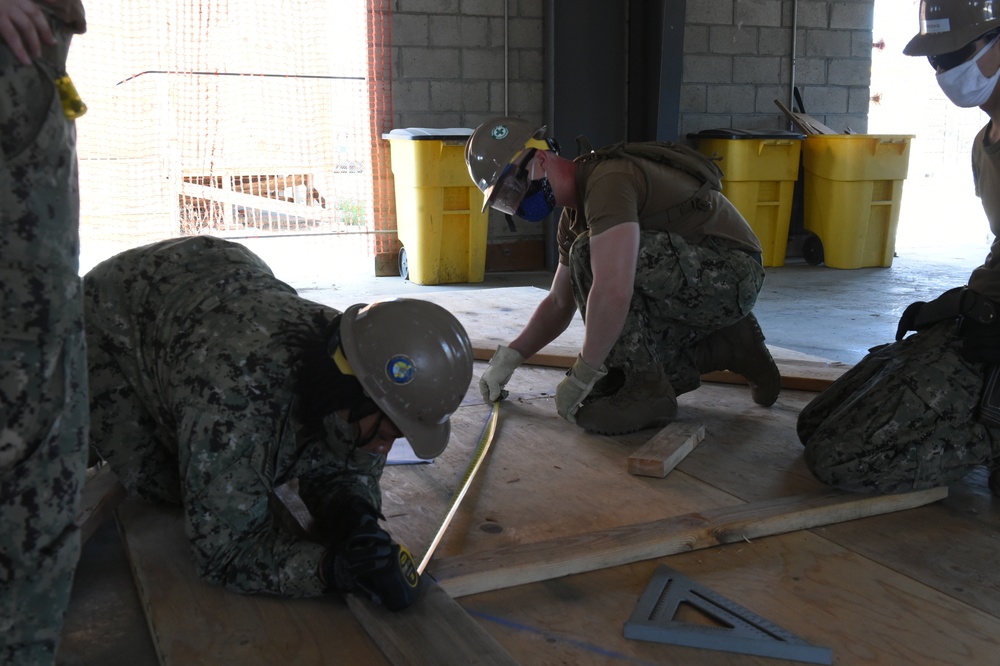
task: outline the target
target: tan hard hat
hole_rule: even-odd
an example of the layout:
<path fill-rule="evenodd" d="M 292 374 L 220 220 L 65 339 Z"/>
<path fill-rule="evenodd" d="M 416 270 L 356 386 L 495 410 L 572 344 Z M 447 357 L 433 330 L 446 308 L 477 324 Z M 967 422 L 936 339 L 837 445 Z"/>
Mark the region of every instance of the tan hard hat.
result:
<path fill-rule="evenodd" d="M 520 163 L 531 148 L 549 150 L 551 145 L 543 139 L 547 126 L 535 126 L 517 118 L 505 117 L 496 117 L 482 124 L 473 132 L 466 145 L 466 161 L 471 178 L 484 194 L 483 211 L 495 204 L 504 187 L 502 182 L 516 176 Z M 509 212 L 510 207 L 509 203 L 503 210 Z M 517 200 L 513 206 L 516 210 Z"/>
<path fill-rule="evenodd" d="M 904 54 L 912 56 L 932 56 L 946 54 L 960 49 L 995 28 L 1000 28 L 1000 7 L 995 8 L 993 0 L 921 0 L 919 10 L 920 31 L 903 49 Z"/>
<path fill-rule="evenodd" d="M 423 300 L 401 298 L 369 304 L 355 304 L 344 312 L 340 326 L 341 345 L 352 370 L 369 396 L 406 437 L 417 456 L 427 459 L 437 456 L 446 448 L 450 435 L 450 418 L 465 396 L 472 379 L 473 357 L 471 342 L 463 326 L 452 314 L 440 306 Z"/>

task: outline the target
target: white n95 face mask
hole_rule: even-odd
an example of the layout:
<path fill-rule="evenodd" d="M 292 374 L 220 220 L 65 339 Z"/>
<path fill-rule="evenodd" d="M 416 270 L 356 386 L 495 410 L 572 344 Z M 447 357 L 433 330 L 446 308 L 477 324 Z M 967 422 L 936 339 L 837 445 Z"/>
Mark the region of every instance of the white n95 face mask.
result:
<path fill-rule="evenodd" d="M 986 103 L 992 94 L 1000 77 L 1000 67 L 992 76 L 987 78 L 980 70 L 977 63 L 997 41 L 996 36 L 971 59 L 951 69 L 938 73 L 936 77 L 938 84 L 947 97 L 955 104 L 960 107 L 967 108 L 976 107 Z"/>

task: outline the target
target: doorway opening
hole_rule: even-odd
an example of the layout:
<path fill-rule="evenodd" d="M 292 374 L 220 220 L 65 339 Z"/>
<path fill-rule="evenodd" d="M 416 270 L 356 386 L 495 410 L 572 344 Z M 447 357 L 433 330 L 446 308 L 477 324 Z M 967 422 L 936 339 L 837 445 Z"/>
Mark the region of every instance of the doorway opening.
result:
<path fill-rule="evenodd" d="M 979 260 L 985 257 L 992 241 L 992 235 L 979 199 L 975 195 L 971 174 L 970 157 L 973 139 L 989 118 L 977 108 L 967 109 L 956 107 L 943 95 L 925 58 L 905 56 L 902 49 L 917 32 L 919 0 L 875 0 L 871 92 L 868 132 L 872 134 L 912 134 L 908 174 L 904 183 L 896 241 L 896 253 L 947 253 L 958 249 L 983 248 Z"/>

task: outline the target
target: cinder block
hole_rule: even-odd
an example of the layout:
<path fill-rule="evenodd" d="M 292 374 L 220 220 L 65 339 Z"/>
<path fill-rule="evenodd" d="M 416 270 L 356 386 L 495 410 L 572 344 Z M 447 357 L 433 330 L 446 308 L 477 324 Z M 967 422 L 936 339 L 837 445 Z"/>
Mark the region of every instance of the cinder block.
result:
<path fill-rule="evenodd" d="M 796 19 L 799 28 L 819 28 L 824 29 L 829 27 L 829 3 L 825 1 L 821 1 L 801 0 L 798 5 L 798 9 Z"/>
<path fill-rule="evenodd" d="M 504 3 L 508 0 L 503 0 L 503 2 L 498 2 L 495 0 L 461 0 L 460 7 L 461 14 L 465 16 L 504 16 Z"/>
<path fill-rule="evenodd" d="M 870 82 L 871 61 L 854 58 L 847 59 L 843 58 L 837 58 L 829 60 L 828 73 L 828 83 L 832 85 L 861 85 Z"/>
<path fill-rule="evenodd" d="M 393 103 L 395 108 L 402 110 L 418 112 L 430 110 L 430 101 L 429 82 L 425 80 L 407 80 L 399 79 L 393 83 Z"/>
<path fill-rule="evenodd" d="M 681 88 L 679 96 L 679 111 L 682 113 L 703 113 L 707 111 L 706 92 L 706 86 L 701 84 L 694 85 L 690 84 L 683 84 Z"/>
<path fill-rule="evenodd" d="M 460 55 L 461 51 L 456 48 L 419 48 L 410 47 L 400 49 L 399 54 L 400 60 L 398 64 L 401 78 L 417 79 L 422 78 L 429 79 L 456 78 L 461 75 Z"/>
<path fill-rule="evenodd" d="M 872 30 L 874 21 L 874 7 L 873 0 L 865 0 L 858 2 L 833 2 L 830 6 L 830 29 L 843 29 Z"/>
<path fill-rule="evenodd" d="M 795 81 L 797 85 L 825 85 L 827 82 L 827 60 L 823 58 L 815 58 L 801 57 L 796 59 Z"/>
<path fill-rule="evenodd" d="M 766 84 L 780 81 L 782 59 L 777 57 L 745 56 L 736 56 L 733 60 L 733 82 L 740 83 Z"/>
<path fill-rule="evenodd" d="M 429 19 L 428 15 L 404 14 L 395 13 L 392 17 L 392 40 L 393 46 L 426 46 L 430 44 L 429 27 Z"/>
<path fill-rule="evenodd" d="M 690 55 L 684 58 L 683 71 L 683 78 L 686 83 L 728 83 L 732 82 L 733 57 L 727 56 L 703 55 L 699 56 Z"/>
<path fill-rule="evenodd" d="M 848 88 L 837 86 L 805 86 L 800 88 L 806 111 L 809 115 L 819 116 L 825 114 L 843 114 L 847 112 Z"/>
<path fill-rule="evenodd" d="M 853 36 L 850 31 L 814 30 L 808 30 L 806 34 L 804 56 L 815 56 L 831 58 L 836 57 L 849 57 L 852 53 L 852 40 Z"/>
<path fill-rule="evenodd" d="M 487 43 L 488 19 L 483 17 L 437 16 L 431 16 L 429 22 L 429 38 L 431 46 L 457 46 L 455 47 L 484 45 Z"/>
<path fill-rule="evenodd" d="M 787 57 L 791 54 L 792 44 L 792 31 L 790 27 L 762 27 L 759 29 L 758 44 L 758 55 L 770 55 Z"/>
<path fill-rule="evenodd" d="M 755 87 L 751 85 L 724 85 L 719 84 L 707 86 L 706 97 L 708 111 L 712 113 L 753 113 L 755 109 Z"/>
<path fill-rule="evenodd" d="M 504 64 L 504 53 L 502 49 L 496 48 L 467 48 L 461 51 L 462 79 L 486 79 L 503 78 Z"/>
<path fill-rule="evenodd" d="M 734 20 L 736 26 L 746 25 L 755 26 L 769 26 L 776 27 L 782 25 L 782 0 L 741 0 L 734 5 Z"/>
<path fill-rule="evenodd" d="M 868 87 L 851 87 L 849 90 L 848 112 L 851 114 L 867 116 L 872 103 L 871 98 L 873 91 Z"/>
<path fill-rule="evenodd" d="M 396 0 L 396 5 L 394 8 L 394 13 L 435 14 L 457 14 L 459 11 L 459 0 Z"/>
<path fill-rule="evenodd" d="M 510 24 L 508 36 L 510 48 L 542 48 L 543 44 L 543 21 L 538 18 L 514 18 L 509 21 Z"/>
<path fill-rule="evenodd" d="M 687 24 L 734 25 L 733 0 L 713 0 L 707 1 L 703 0 L 699 2 L 688 2 L 685 11 L 685 20 Z"/>
<path fill-rule="evenodd" d="M 710 30 L 710 36 L 709 41 L 711 52 L 715 54 L 753 54 L 757 53 L 758 35 L 758 29 L 754 27 L 713 26 Z"/>

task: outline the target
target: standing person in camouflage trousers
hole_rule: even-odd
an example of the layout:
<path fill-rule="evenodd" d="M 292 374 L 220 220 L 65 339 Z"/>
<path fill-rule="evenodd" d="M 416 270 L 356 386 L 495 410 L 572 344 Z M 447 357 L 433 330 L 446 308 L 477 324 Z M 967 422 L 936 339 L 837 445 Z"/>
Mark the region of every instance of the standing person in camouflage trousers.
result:
<path fill-rule="evenodd" d="M 275 277 L 262 260 L 243 246 L 207 236 L 160 242 L 121 253 L 97 266 L 83 278 L 91 393 L 91 444 L 131 494 L 152 502 L 180 504 L 199 576 L 238 592 L 299 597 L 358 590 L 394 611 L 411 604 L 420 580 L 409 553 L 379 526 L 381 499 L 379 482 L 389 448 L 404 435 L 418 456 L 431 459 L 444 451 L 450 436 L 450 418 L 467 391 L 472 375 L 472 347 L 461 324 L 441 306 L 405 298 L 352 307 L 343 313 L 305 299 Z M 316 521 L 308 539 L 280 527 L 268 509 L 280 487 L 295 487 Z"/>
<path fill-rule="evenodd" d="M 87 389 L 82 304 L 79 274 L 79 199 L 73 110 L 64 110 L 57 82 L 65 76 L 65 63 L 72 35 L 86 30 L 83 8 L 77 0 L 0 0 L 0 664 L 53 664 L 81 545 L 75 520 L 86 467 Z"/>
<path fill-rule="evenodd" d="M 499 346 L 479 384 L 486 402 L 498 400 L 516 368 L 567 329 L 578 308 L 585 321 L 585 340 L 576 362 L 556 391 L 556 409 L 563 418 L 591 432 L 621 434 L 668 423 L 677 413 L 676 395 L 699 388 L 701 373 L 728 368 L 748 378 L 754 401 L 767 407 L 777 399 L 781 379 L 752 311 L 764 279 L 759 242 L 745 220 L 726 198 L 689 173 L 664 163 L 620 153 L 583 156 L 572 162 L 557 155 L 554 141 L 543 139 L 545 129 L 514 118 L 496 118 L 481 125 L 470 138 L 465 155 L 472 179 L 485 194 L 485 205 L 533 221 L 542 221 L 557 206 L 565 207 L 558 224 L 559 263 L 551 288 L 520 335 L 507 346 Z"/>
<path fill-rule="evenodd" d="M 929 488 L 957 481 L 979 465 L 987 465 L 991 471 L 989 483 L 994 494 L 1000 496 L 1000 275 L 1000 241 L 995 239 L 984 264 L 973 271 L 967 285 L 953 289 L 929 303 L 914 303 L 903 312 L 895 343 L 878 347 L 803 410 L 798 421 L 798 434 L 805 447 L 805 461 L 820 480 L 846 490 L 890 492 Z M 1000 8 L 986 0 L 925 0 L 920 3 L 920 31 L 903 50 L 908 55 L 927 56 L 944 93 L 959 107 L 980 107 L 991 119 L 975 138 L 972 151 L 973 179 L 994 235 L 1000 234 L 1000 126 L 1000 92 L 995 85 L 1000 75 Z"/>

